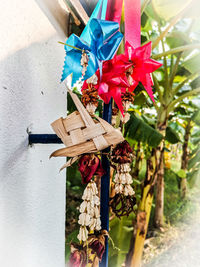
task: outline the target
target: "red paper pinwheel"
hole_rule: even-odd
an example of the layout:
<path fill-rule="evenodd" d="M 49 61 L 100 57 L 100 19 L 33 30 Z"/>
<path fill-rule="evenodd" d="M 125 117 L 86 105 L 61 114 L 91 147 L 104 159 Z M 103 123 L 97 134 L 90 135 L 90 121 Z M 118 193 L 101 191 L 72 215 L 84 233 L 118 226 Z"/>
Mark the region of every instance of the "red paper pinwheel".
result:
<path fill-rule="evenodd" d="M 99 69 L 96 73 L 98 79 L 98 83 L 94 87 L 98 90 L 98 94 L 107 105 L 112 97 L 117 105 L 122 114 L 124 113 L 123 108 L 122 100 L 121 95 L 126 91 L 127 87 L 129 91 L 133 91 L 137 86 L 141 82 L 145 88 L 148 94 L 154 103 L 154 98 L 152 88 L 153 83 L 151 73 L 158 69 L 162 64 L 150 58 L 151 54 L 151 42 L 150 42 L 143 46 L 135 49 L 126 41 L 125 48 L 125 54 L 117 55 L 111 60 L 104 62 L 103 67 L 102 75 L 100 75 Z M 87 86 L 87 83 L 85 80 L 83 87 L 84 90 Z"/>
<path fill-rule="evenodd" d="M 130 44 L 129 42 L 126 42 L 125 47 L 125 54 L 123 54 L 116 56 L 116 60 L 120 66 L 121 65 L 128 66 L 131 62 L 131 68 L 127 69 L 127 75 L 131 75 L 131 82 L 129 90 L 133 91 L 140 81 L 143 85 L 148 94 L 154 103 L 154 98 L 152 88 L 153 83 L 151 75 L 152 71 L 153 72 L 157 69 L 162 66 L 162 64 L 150 58 L 151 54 L 151 42 L 148 43 L 143 46 L 134 49 Z"/>
<path fill-rule="evenodd" d="M 102 100 L 107 104 L 108 104 L 111 98 L 112 97 L 117 105 L 122 114 L 123 114 L 123 108 L 121 96 L 123 92 L 125 92 L 128 87 L 130 86 L 126 75 L 126 69 L 130 68 L 133 64 L 129 62 L 124 62 L 122 65 L 120 60 L 118 63 L 116 56 L 114 59 L 104 62 L 103 65 L 102 75 L 100 77 L 100 74 L 99 69 L 96 73 L 96 74 L 98 78 L 98 83 L 94 86 L 98 91 L 98 93 Z M 87 82 L 85 81 L 83 85 L 82 90 L 86 88 L 87 86 Z"/>

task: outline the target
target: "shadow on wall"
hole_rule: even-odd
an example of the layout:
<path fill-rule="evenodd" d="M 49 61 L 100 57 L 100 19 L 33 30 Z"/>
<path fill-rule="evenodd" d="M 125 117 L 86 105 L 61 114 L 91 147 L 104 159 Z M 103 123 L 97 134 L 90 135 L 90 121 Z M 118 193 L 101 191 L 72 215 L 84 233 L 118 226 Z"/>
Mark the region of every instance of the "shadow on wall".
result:
<path fill-rule="evenodd" d="M 65 174 L 64 172 L 58 176 L 59 167 L 64 163 L 61 159 L 49 161 L 49 154 L 56 149 L 50 145 L 38 145 L 31 148 L 28 145 L 27 127 L 32 126 L 32 130 L 36 133 L 53 133 L 49 124 L 60 116 L 65 116 L 66 102 L 66 93 L 64 87 L 60 85 L 60 80 L 64 56 L 64 50 L 62 46 L 57 43 L 57 36 L 52 36 L 51 38 L 40 43 L 35 43 L 28 47 L 18 51 L 0 62 L 0 86 L 1 90 L 0 99 L 1 110 L 0 133 L 0 162 L 1 166 L 0 181 L 0 216 L 1 220 L 0 237 L 0 262 L 4 263 L 4 267 L 13 266 L 16 264 L 21 267 L 27 266 L 32 267 L 57 267 L 64 266 L 64 248 L 65 182 Z M 12 257 L 9 256 L 12 251 Z"/>

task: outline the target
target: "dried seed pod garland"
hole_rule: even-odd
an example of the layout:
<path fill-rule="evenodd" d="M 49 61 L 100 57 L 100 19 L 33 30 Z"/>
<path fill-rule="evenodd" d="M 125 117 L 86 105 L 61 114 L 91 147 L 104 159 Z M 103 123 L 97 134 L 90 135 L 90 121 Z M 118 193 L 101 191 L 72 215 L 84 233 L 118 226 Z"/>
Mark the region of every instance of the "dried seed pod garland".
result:
<path fill-rule="evenodd" d="M 100 200 L 98 195 L 98 191 L 95 181 L 91 180 L 94 175 L 101 176 L 105 173 L 101 165 L 101 162 L 98 156 L 94 154 L 86 154 L 81 157 L 78 164 L 82 179 L 82 182 L 87 185 L 84 191 L 82 198 L 83 201 L 80 206 L 80 210 L 79 221 L 80 229 L 78 237 L 79 241 L 86 241 L 88 238 L 88 233 L 92 231 L 98 231 L 101 229 L 100 212 Z"/>
<path fill-rule="evenodd" d="M 98 191 L 95 182 L 91 180 L 86 187 L 83 194 L 82 198 L 83 202 L 81 204 L 79 209 L 80 213 L 78 223 L 80 227 L 79 233 L 77 237 L 78 238 L 80 242 L 85 242 L 88 238 L 88 233 L 92 231 L 97 231 L 101 230 L 100 211 L 100 200 L 98 196 Z"/>
<path fill-rule="evenodd" d="M 98 196 L 98 192 L 96 184 L 94 181 L 90 180 L 85 189 L 82 197 L 83 201 L 81 204 L 79 209 L 80 213 L 78 222 L 80 226 L 79 233 L 77 237 L 79 240 L 81 245 L 77 245 L 79 250 L 73 251 L 71 246 L 71 254 L 70 258 L 71 266 L 79 266 L 83 267 L 88 266 L 98 266 L 99 260 L 101 261 L 102 256 L 105 250 L 105 236 L 107 232 L 103 230 L 101 232 L 100 207 L 100 200 Z M 77 263 L 80 265 L 74 265 Z"/>
<path fill-rule="evenodd" d="M 110 205 L 113 211 L 117 217 L 120 217 L 126 215 L 128 216 L 133 210 L 133 208 L 135 204 L 135 196 L 134 198 L 135 193 L 131 185 L 133 182 L 132 177 L 129 172 L 131 171 L 130 164 L 132 160 L 132 150 L 128 142 L 124 141 L 116 146 L 113 150 L 111 155 L 111 159 L 116 170 L 116 173 L 114 179 L 114 189 L 115 195 L 110 200 Z"/>

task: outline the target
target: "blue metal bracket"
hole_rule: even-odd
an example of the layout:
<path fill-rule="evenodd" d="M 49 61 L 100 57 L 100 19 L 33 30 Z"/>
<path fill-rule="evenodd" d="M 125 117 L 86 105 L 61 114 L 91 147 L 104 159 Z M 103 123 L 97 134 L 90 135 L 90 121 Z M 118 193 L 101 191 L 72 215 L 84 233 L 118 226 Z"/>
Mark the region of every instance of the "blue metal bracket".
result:
<path fill-rule="evenodd" d="M 55 134 L 32 134 L 30 133 L 28 137 L 29 145 L 36 144 L 61 144 L 62 142 L 60 138 Z"/>

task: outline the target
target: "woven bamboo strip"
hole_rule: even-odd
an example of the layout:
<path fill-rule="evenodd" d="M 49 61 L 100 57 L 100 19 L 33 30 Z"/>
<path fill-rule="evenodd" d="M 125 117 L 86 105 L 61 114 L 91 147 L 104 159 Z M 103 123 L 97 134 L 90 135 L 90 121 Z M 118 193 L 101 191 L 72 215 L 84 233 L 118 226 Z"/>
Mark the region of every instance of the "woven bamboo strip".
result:
<path fill-rule="evenodd" d="M 70 94 L 77 108 L 80 113 L 83 120 L 84 120 L 85 124 L 87 127 L 95 125 L 94 121 L 93 120 L 90 116 L 89 114 L 82 104 L 77 95 L 73 93 L 69 88 L 68 91 Z"/>
<path fill-rule="evenodd" d="M 61 138 L 61 140 L 65 137 L 67 133 L 63 124 L 63 122 L 62 118 L 61 118 L 57 120 L 52 123 L 51 125 L 53 129 L 56 133 L 59 138 Z"/>
<path fill-rule="evenodd" d="M 66 117 L 63 121 L 64 126 L 68 133 L 69 132 L 72 130 L 75 130 L 76 129 L 85 127 L 85 124 L 78 111 L 76 111 Z"/>
<path fill-rule="evenodd" d="M 106 133 L 105 129 L 104 129 L 100 123 L 96 123 L 94 127 L 89 127 L 82 130 L 83 132 L 84 137 L 85 135 L 86 140 L 89 140 L 94 138 L 98 136 Z"/>
<path fill-rule="evenodd" d="M 71 147 L 68 148 L 68 147 L 57 150 L 56 151 L 52 153 L 50 157 L 57 157 L 61 156 L 68 157 L 72 157 L 80 155 L 86 153 L 93 153 L 98 151 L 93 141 L 94 140 L 92 140 L 85 143 L 79 144 L 75 146 Z M 124 139 L 120 132 L 117 130 L 115 130 L 116 132 L 105 134 L 104 137 L 108 144 L 111 145 L 113 144 L 114 145 L 118 143 L 123 141 Z"/>
<path fill-rule="evenodd" d="M 78 110 L 69 115 L 66 119 L 61 118 L 52 123 L 52 126 L 57 135 L 58 135 L 66 146 L 66 148 L 60 149 L 52 153 L 51 157 L 52 156 L 59 157 L 57 156 L 74 157 L 86 153 L 92 153 L 100 151 L 108 147 L 109 146 L 114 145 L 124 140 L 121 132 L 113 128 L 109 123 L 102 119 L 98 117 L 95 119 L 92 118 L 82 104 L 77 95 L 68 89 L 69 93 L 71 96 Z"/>

